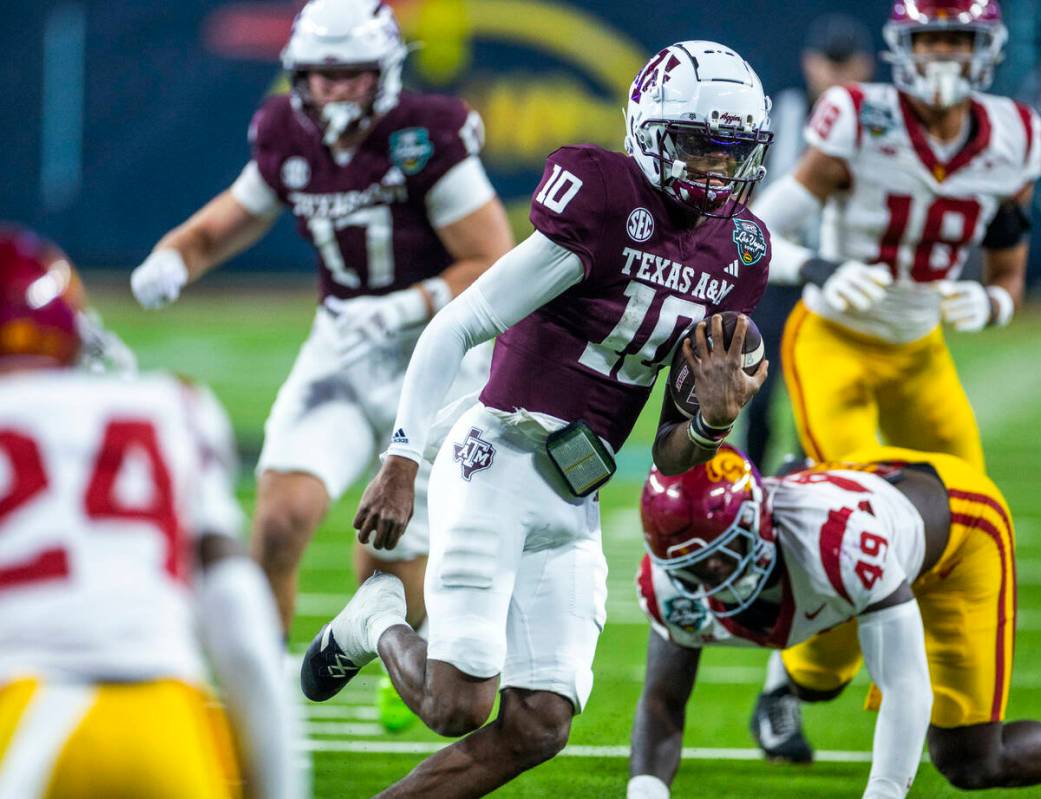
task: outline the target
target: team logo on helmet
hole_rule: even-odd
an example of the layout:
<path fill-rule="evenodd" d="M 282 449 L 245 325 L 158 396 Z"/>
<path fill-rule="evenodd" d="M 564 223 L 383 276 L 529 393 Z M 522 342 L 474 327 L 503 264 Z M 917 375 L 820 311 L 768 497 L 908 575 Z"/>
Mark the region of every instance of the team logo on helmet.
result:
<path fill-rule="evenodd" d="M 766 253 L 767 247 L 765 236 L 757 224 L 750 220 L 733 218 L 734 228 L 732 239 L 736 246 L 741 261 L 746 267 L 758 263 Z"/>
<path fill-rule="evenodd" d="M 658 85 L 659 81 L 662 85 L 670 80 L 670 72 L 680 64 L 679 59 L 666 48 L 658 53 L 645 67 L 633 82 L 630 97 L 634 102 L 639 102 L 643 94 Z"/>
<path fill-rule="evenodd" d="M 481 438 L 483 431 L 475 427 L 470 429 L 463 443 L 453 445 L 454 451 L 454 461 L 460 464 L 463 478 L 469 482 L 474 473 L 488 468 L 493 464 L 495 450 L 494 446 L 489 442 Z"/>
<path fill-rule="evenodd" d="M 297 190 L 306 187 L 310 180 L 311 176 L 311 172 L 309 164 L 306 159 L 300 156 L 292 156 L 283 162 L 280 173 L 282 181 L 287 188 Z"/>
<path fill-rule="evenodd" d="M 391 161 L 407 175 L 415 175 L 424 169 L 435 151 L 426 128 L 409 128 L 396 131 L 392 133 L 389 140 Z"/>
<path fill-rule="evenodd" d="M 652 216 L 646 208 L 640 207 L 633 210 L 630 214 L 627 221 L 627 231 L 630 238 L 636 242 L 645 242 L 653 235 L 654 229 L 654 221 Z"/>
<path fill-rule="evenodd" d="M 718 454 L 705 464 L 706 476 L 711 482 L 723 482 L 736 483 L 743 479 L 750 471 L 747 461 L 739 452 L 729 449 L 723 449 Z"/>

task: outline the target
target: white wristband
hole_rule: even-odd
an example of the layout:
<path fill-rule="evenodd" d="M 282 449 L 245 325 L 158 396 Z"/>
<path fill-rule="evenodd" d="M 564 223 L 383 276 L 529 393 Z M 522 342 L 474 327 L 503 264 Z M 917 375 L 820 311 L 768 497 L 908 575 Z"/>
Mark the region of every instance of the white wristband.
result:
<path fill-rule="evenodd" d="M 432 315 L 437 313 L 445 307 L 453 298 L 452 290 L 444 279 L 439 277 L 436 277 L 423 281 L 419 284 L 425 291 L 429 299 L 432 310 Z"/>
<path fill-rule="evenodd" d="M 986 287 L 987 294 L 996 307 L 997 311 L 993 314 L 990 324 L 996 326 L 1003 327 L 1009 324 L 1015 311 L 1013 299 L 1007 290 L 1001 286 L 997 285 L 991 285 Z"/>
<path fill-rule="evenodd" d="M 663 781 L 654 776 L 645 774 L 633 777 L 629 780 L 627 788 L 627 799 L 670 799 L 670 789 Z"/>

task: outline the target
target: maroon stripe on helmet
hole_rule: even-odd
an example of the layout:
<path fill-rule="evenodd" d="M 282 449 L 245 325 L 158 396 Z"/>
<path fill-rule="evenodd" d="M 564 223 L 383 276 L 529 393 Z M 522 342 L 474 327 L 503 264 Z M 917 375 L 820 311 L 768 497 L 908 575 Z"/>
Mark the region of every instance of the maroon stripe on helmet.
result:
<path fill-rule="evenodd" d="M 852 508 L 843 508 L 837 511 L 829 511 L 828 518 L 822 527 L 820 533 L 819 543 L 821 562 L 828 580 L 839 595 L 852 605 L 852 601 L 843 583 L 841 572 L 841 552 L 842 544 L 850 516 L 854 512 Z"/>
<path fill-rule="evenodd" d="M 665 626 L 654 589 L 653 580 L 652 564 L 649 555 L 645 554 L 640 564 L 636 579 L 638 592 L 648 613 L 660 624 Z"/>
<path fill-rule="evenodd" d="M 1025 105 L 1017 101 L 1013 101 L 1024 128 L 1026 140 L 1026 144 L 1024 156 L 1024 163 L 1028 162 L 1032 151 L 1033 141 L 1033 123 L 1031 110 Z"/>

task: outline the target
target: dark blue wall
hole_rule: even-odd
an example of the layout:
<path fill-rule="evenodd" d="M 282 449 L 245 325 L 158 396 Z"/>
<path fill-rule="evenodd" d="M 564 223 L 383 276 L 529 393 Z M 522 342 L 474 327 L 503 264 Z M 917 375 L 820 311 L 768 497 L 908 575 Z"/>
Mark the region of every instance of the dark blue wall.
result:
<path fill-rule="evenodd" d="M 279 77 L 274 55 L 294 3 L 116 0 L 58 3 L 7 0 L 0 42 L 3 100 L 0 104 L 0 129 L 7 133 L 0 154 L 0 217 L 27 222 L 55 238 L 84 266 L 127 267 L 139 261 L 159 236 L 232 181 L 248 157 L 244 133 L 253 110 Z M 542 155 L 568 140 L 596 140 L 618 147 L 621 135 L 621 90 L 642 58 L 665 43 L 682 38 L 716 39 L 735 47 L 757 68 L 769 92 L 799 82 L 798 57 L 806 24 L 820 12 L 841 10 L 860 16 L 877 35 L 888 11 L 887 4 L 839 1 L 691 3 L 685 0 L 660 0 L 656 2 L 525 0 L 522 13 L 477 20 L 460 0 L 401 0 L 398 6 L 407 31 L 429 44 L 413 61 L 408 78 L 412 86 L 462 92 L 482 110 L 489 125 L 489 166 L 500 193 L 520 204 L 537 179 Z M 1005 3 L 1014 39 L 994 90 L 1012 92 L 1033 65 L 1036 0 Z M 273 234 L 234 265 L 249 270 L 311 269 L 311 259 L 285 219 Z M 82 138 L 75 134 L 75 119 L 59 113 L 47 122 L 59 135 L 45 143 L 42 109 L 45 102 L 45 62 L 52 64 L 50 106 L 73 100 L 78 64 L 84 65 Z M 594 34 L 606 36 L 614 61 L 577 63 L 570 53 Z M 41 163 L 49 160 L 68 184 L 57 191 L 41 180 Z M 76 58 L 77 24 L 83 19 L 84 59 Z M 472 10 L 488 9 L 490 0 L 471 0 Z M 79 172 L 63 165 L 79 152 Z M 45 60 L 47 30 L 53 47 Z"/>

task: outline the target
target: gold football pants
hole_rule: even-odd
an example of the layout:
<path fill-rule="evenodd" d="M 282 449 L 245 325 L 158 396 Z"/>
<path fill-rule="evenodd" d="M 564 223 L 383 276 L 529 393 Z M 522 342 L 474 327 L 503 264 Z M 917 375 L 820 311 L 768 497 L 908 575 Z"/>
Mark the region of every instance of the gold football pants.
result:
<path fill-rule="evenodd" d="M 231 799 L 242 795 L 230 732 L 223 712 L 204 691 L 176 680 L 119 684 L 51 683 L 29 678 L 0 685 L 0 796 L 27 799 Z"/>
<path fill-rule="evenodd" d="M 782 365 L 803 450 L 817 463 L 845 458 L 849 453 L 880 444 L 879 433 L 885 443 L 917 450 L 953 454 L 982 470 L 985 464 L 976 418 L 961 383 L 940 327 L 922 338 L 906 344 L 892 344 L 850 331 L 810 311 L 800 301 L 788 319 L 782 341 Z"/>
<path fill-rule="evenodd" d="M 934 726 L 949 728 L 1003 720 L 1010 686 L 1016 611 L 1016 592 L 1014 531 L 1008 507 L 997 486 L 981 471 L 952 456 L 888 447 L 878 447 L 851 453 L 847 460 L 870 470 L 870 462 L 885 461 L 929 463 L 936 469 L 947 489 L 952 522 L 948 542 L 938 562 L 914 581 L 912 588 L 920 608 L 925 632 L 925 644 L 934 696 L 931 721 Z M 862 661 L 857 635 L 856 621 L 852 620 L 782 652 L 785 668 L 796 684 L 818 691 L 832 691 L 851 681 Z M 867 705 L 876 708 L 880 697 L 873 689 Z"/>

